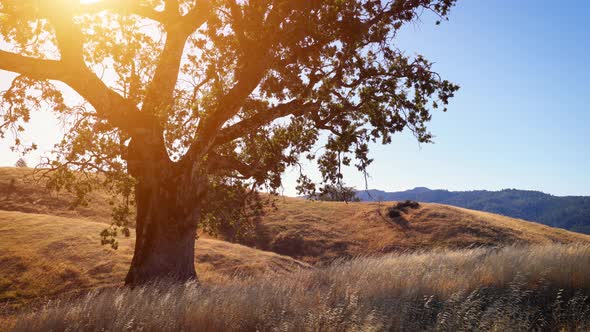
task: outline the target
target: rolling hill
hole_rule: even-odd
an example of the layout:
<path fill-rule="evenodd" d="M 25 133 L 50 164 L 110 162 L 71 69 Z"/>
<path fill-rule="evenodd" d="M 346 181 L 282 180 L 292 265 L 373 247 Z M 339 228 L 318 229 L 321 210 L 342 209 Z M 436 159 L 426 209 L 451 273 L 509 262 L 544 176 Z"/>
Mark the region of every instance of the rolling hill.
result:
<path fill-rule="evenodd" d="M 493 246 L 515 244 L 560 242 L 566 243 L 590 239 L 590 237 L 534 223 L 493 214 L 436 204 L 422 204 L 419 209 L 409 211 L 400 217 L 393 220 L 386 216 L 390 202 L 373 203 L 369 202 L 352 203 L 313 201 L 279 196 L 275 201 L 276 208 L 268 207 L 257 227 L 255 238 L 243 243 L 253 247 L 293 257 L 312 264 L 329 262 L 335 259 L 400 251 L 436 248 L 461 248 L 477 246 Z M 31 169 L 0 168 L 0 193 L 7 193 L 0 197 L 0 210 L 42 214 L 81 219 L 102 223 L 110 223 L 110 208 L 107 195 L 102 192 L 94 192 L 89 206 L 73 209 L 69 206 L 72 198 L 68 193 L 55 194 L 48 191 L 38 184 L 30 182 Z M 11 191 L 7 192 L 10 182 L 14 182 Z M 210 237 L 204 234 L 203 238 Z"/>
<path fill-rule="evenodd" d="M 78 206 L 74 209 L 71 204 L 74 200 L 74 195 L 65 191 L 57 192 L 47 190 L 42 182 L 38 181 L 37 176 L 32 169 L 26 168 L 0 167 L 0 210 L 9 211 L 15 211 L 27 213 L 45 214 L 64 217 L 89 219 L 90 220 L 100 222 L 107 222 L 111 217 L 111 208 L 108 194 L 102 191 L 95 191 L 90 194 L 90 203 L 86 206 Z"/>
<path fill-rule="evenodd" d="M 249 276 L 268 272 L 286 274 L 311 265 L 323 265 L 339 259 L 361 256 L 381 256 L 387 253 L 419 252 L 430 249 L 453 249 L 531 244 L 578 243 L 590 243 L 590 236 L 498 215 L 438 204 L 424 204 L 393 219 L 387 216 L 387 210 L 393 203 L 361 202 L 351 203 L 311 201 L 296 198 L 280 197 L 275 200 L 276 208 L 268 207 L 258 224 L 256 236 L 246 246 L 227 242 L 204 235 L 196 242 L 197 269 L 201 280 L 207 283 L 223 282 L 237 274 Z M 121 239 L 117 252 L 99 245 L 99 233 L 109 221 L 110 209 L 106 193 L 97 192 L 88 206 L 71 210 L 68 194 L 56 195 L 47 191 L 39 184 L 28 182 L 29 169 L 0 168 L 0 301 L 10 301 L 18 304 L 40 296 L 48 296 L 73 290 L 120 285 L 128 268 L 132 253 L 134 235 L 129 239 Z"/>
<path fill-rule="evenodd" d="M 445 190 L 433 190 L 422 187 L 399 192 L 387 192 L 379 190 L 358 191 L 357 196 L 363 201 L 392 201 L 415 200 L 420 202 L 446 204 L 470 209 L 484 211 L 541 223 L 549 226 L 562 228 L 581 233 L 590 234 L 590 196 L 567 196 L 563 197 L 555 196 L 536 191 L 530 191 L 511 189 L 507 189 L 500 191 L 488 191 L 484 190 L 456 192 Z"/>
<path fill-rule="evenodd" d="M 80 219 L 16 212 L 0 211 L 0 303 L 9 302 L 17 305 L 33 298 L 48 297 L 65 292 L 92 288 L 122 285 L 133 254 L 134 234 L 128 239 L 122 238 L 116 251 L 100 245 L 99 232 L 104 228 L 104 224 L 94 222 L 87 219 Z M 196 254 L 196 264 L 200 280 L 209 283 L 219 283 L 237 275 L 250 276 L 271 272 L 280 274 L 292 272 L 301 268 L 309 268 L 307 264 L 274 253 L 261 251 L 243 246 L 213 239 L 199 239 Z"/>
<path fill-rule="evenodd" d="M 409 210 L 397 218 L 392 219 L 387 216 L 387 210 L 393 202 L 373 203 L 360 202 L 354 203 L 311 201 L 291 198 L 279 198 L 276 204 L 278 209 L 268 211 L 261 221 L 258 248 L 290 256 L 309 263 L 328 263 L 337 258 L 384 254 L 384 253 L 434 249 L 455 249 L 485 246 L 500 246 L 520 244 L 537 244 L 586 242 L 590 240 L 590 236 L 550 227 L 540 224 L 484 212 L 437 204 L 424 203 L 417 209 Z"/>

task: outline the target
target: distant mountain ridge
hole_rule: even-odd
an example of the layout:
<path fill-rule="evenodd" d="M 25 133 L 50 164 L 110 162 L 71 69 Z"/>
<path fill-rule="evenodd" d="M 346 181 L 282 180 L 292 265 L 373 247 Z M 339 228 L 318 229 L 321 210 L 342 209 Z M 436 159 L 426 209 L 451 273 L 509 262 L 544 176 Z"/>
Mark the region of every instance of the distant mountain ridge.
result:
<path fill-rule="evenodd" d="M 388 192 L 376 190 L 357 191 L 357 196 L 363 201 L 390 201 L 413 200 L 428 203 L 438 203 L 505 215 L 510 217 L 523 219 L 590 235 L 590 196 L 568 196 L 560 197 L 536 191 L 509 189 L 498 191 L 477 190 L 473 191 L 461 191 L 433 190 L 423 187 L 418 187 L 413 189 L 399 192 Z"/>

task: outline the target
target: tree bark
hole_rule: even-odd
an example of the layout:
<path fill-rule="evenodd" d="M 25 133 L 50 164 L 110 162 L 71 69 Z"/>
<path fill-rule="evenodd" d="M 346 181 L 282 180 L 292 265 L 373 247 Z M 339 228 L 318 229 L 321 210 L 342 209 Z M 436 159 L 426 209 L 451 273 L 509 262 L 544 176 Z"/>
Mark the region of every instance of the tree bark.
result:
<path fill-rule="evenodd" d="M 197 278 L 194 261 L 195 244 L 197 228 L 199 217 L 199 203 L 191 193 L 191 186 L 190 175 L 179 171 L 166 157 L 161 154 L 147 151 L 143 148 L 139 149 L 130 146 L 130 158 L 128 166 L 130 173 L 136 180 L 135 196 L 137 208 L 136 223 L 136 238 L 135 249 L 130 269 L 125 280 L 126 285 L 134 286 L 163 280 L 177 282 L 186 282 Z M 152 156 L 152 161 L 144 157 Z"/>
<path fill-rule="evenodd" d="M 139 285 L 164 279 L 172 281 L 184 282 L 197 279 L 194 261 L 195 244 L 197 227 L 193 221 L 178 219 L 183 217 L 175 211 L 176 206 L 168 204 L 165 194 L 166 189 L 156 185 L 149 188 L 143 185 L 138 185 L 136 191 L 137 208 L 136 227 L 136 241 L 133 259 L 125 281 L 127 285 Z"/>

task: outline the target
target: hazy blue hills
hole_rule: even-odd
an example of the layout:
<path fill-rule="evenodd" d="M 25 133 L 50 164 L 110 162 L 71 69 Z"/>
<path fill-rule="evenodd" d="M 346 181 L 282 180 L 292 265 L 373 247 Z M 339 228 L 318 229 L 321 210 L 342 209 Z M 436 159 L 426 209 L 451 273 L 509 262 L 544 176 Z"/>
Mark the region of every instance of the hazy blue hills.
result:
<path fill-rule="evenodd" d="M 547 225 L 567 229 L 573 231 L 590 234 L 590 196 L 572 196 L 560 197 L 540 192 L 510 189 L 499 191 L 488 191 L 484 190 L 474 191 L 455 192 L 446 190 L 432 190 L 421 186 L 410 190 L 398 192 L 387 192 L 378 190 L 358 191 L 357 196 L 363 201 L 389 201 L 412 200 L 421 202 L 445 204 L 500 214 L 507 216 L 541 223 Z"/>

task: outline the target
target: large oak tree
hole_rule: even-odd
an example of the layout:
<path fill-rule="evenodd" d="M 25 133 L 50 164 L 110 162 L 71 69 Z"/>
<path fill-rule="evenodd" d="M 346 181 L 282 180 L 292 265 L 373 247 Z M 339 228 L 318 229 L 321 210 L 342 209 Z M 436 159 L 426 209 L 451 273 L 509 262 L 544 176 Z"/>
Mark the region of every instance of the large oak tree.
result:
<path fill-rule="evenodd" d="M 113 237 L 119 231 L 128 234 L 130 206 L 135 205 L 136 246 L 126 283 L 138 284 L 164 277 L 185 280 L 195 278 L 194 249 L 197 228 L 240 230 L 240 224 L 260 210 L 258 191 L 265 188 L 271 190 L 281 187 L 281 173 L 304 158 L 315 159 L 325 183 L 340 183 L 342 166 L 353 164 L 363 173 L 372 161 L 368 155 L 370 142 L 390 143 L 393 134 L 408 128 L 421 143 L 433 139 L 426 126 L 434 109 L 444 109 L 458 87 L 433 72 L 431 63 L 418 54 L 409 56 L 396 47 L 396 35 L 404 24 L 414 22 L 426 11 L 444 20 L 456 0 L 120 0 L 85 1 L 1 0 L 0 5 L 0 69 L 18 74 L 1 96 L 0 135 L 13 134 L 15 147 L 25 150 L 35 147 L 23 145 L 19 134 L 25 130 L 31 111 L 48 108 L 57 113 L 68 130 L 46 166 L 53 171 L 48 184 L 57 189 L 66 188 L 75 191 L 82 203 L 86 193 L 98 185 L 108 186 L 119 199 L 114 205 L 113 227 L 103 231 L 104 242 L 117 245 Z M 297 186 L 301 193 L 314 190 L 314 183 L 302 172 Z M 65 90 L 73 91 L 84 101 L 77 105 L 63 95 Z M 98 172 L 101 176 L 81 176 Z"/>

